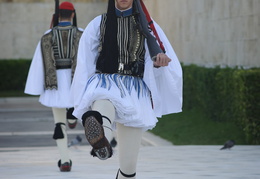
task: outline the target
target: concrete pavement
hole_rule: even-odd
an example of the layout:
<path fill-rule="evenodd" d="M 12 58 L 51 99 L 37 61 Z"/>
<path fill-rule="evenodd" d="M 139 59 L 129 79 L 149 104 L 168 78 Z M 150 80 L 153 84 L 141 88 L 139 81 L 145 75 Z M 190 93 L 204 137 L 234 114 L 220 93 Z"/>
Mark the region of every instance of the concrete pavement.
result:
<path fill-rule="evenodd" d="M 260 146 L 235 146 L 232 150 L 220 151 L 218 146 L 141 146 L 137 172 L 137 179 L 144 179 L 217 179 L 260 179 L 259 165 L 260 167 Z M 58 168 L 56 164 L 59 159 L 59 155 L 56 147 L 10 148 L 0 148 L 0 178 L 5 179 L 62 179 L 66 178 L 85 179 L 114 179 L 118 168 L 118 160 L 117 147 L 113 157 L 105 161 L 89 156 L 90 146 L 79 146 L 70 148 L 72 163 L 73 161 L 72 171 L 67 173 L 59 172 Z"/>
<path fill-rule="evenodd" d="M 160 138 L 149 133 L 144 133 L 142 144 L 140 151 L 137 173 L 137 179 L 219 179 L 260 179 L 260 146 L 236 146 L 229 150 L 219 150 L 222 146 L 192 146 L 188 145 L 184 146 L 176 146 Z M 114 150 L 114 156 L 106 161 L 102 161 L 96 158 L 91 157 L 89 153 L 92 148 L 88 145 L 72 146 L 70 149 L 71 159 L 73 163 L 71 172 L 59 172 L 57 165 L 59 158 L 58 150 L 55 146 L 31 147 L 0 147 L 0 179 L 62 179 L 66 178 L 75 179 L 115 179 L 116 173 L 118 169 L 118 159 L 117 146 Z M 0 114 L 17 111 L 31 111 L 48 110 L 37 103 L 36 98 L 0 98 Z M 3 134 L 0 130 L 0 135 L 4 135 Z"/>

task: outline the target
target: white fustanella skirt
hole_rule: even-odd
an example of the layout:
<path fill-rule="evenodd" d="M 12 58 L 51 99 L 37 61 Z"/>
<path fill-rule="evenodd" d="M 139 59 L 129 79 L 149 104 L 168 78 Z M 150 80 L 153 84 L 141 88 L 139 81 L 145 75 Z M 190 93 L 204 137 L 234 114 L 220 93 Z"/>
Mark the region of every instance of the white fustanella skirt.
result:
<path fill-rule="evenodd" d="M 75 109 L 73 115 L 80 119 L 85 112 L 92 109 L 91 108 L 94 101 L 104 99 L 111 101 L 115 108 L 116 112 L 116 116 L 114 121 L 122 124 L 126 126 L 142 128 L 144 131 L 150 129 L 154 128 L 158 121 L 155 114 L 153 110 L 151 94 L 150 91 L 145 83 L 142 78 L 124 75 L 114 74 L 101 74 L 97 73 L 92 76 L 87 82 L 84 94 L 79 104 Z"/>

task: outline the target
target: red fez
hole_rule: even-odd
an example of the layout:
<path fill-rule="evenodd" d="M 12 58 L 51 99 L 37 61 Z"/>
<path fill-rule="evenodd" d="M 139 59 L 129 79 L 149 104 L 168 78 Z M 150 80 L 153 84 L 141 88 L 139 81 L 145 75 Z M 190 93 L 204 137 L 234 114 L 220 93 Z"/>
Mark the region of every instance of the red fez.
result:
<path fill-rule="evenodd" d="M 67 2 L 62 2 L 59 7 L 59 9 L 69 10 L 74 11 L 75 10 L 73 4 L 69 2 L 65 1 Z"/>

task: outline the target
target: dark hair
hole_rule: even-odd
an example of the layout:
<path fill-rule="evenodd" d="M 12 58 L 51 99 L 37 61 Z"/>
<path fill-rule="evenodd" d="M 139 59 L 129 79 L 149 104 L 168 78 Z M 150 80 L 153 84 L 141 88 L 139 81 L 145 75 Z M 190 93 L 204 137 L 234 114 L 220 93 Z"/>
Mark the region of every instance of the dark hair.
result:
<path fill-rule="evenodd" d="M 107 13 L 106 28 L 104 36 L 104 40 L 102 44 L 102 50 L 97 60 L 96 69 L 104 73 L 116 73 L 118 69 L 118 55 L 117 36 L 117 18 L 115 12 L 115 5 L 114 0 L 109 0 L 108 5 Z"/>
<path fill-rule="evenodd" d="M 59 12 L 61 18 L 70 18 L 71 16 L 74 11 L 65 9 L 60 9 Z"/>

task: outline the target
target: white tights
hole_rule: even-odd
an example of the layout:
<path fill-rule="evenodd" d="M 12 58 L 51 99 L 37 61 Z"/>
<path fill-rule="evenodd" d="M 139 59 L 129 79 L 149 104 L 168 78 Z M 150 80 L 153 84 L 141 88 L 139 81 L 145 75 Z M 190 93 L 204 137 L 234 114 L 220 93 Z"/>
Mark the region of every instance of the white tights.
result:
<path fill-rule="evenodd" d="M 138 155 L 141 142 L 142 134 L 142 129 L 140 128 L 128 127 L 123 125 L 119 123 L 116 124 L 117 132 L 117 139 L 119 151 L 119 160 L 120 170 L 127 175 L 130 175 L 136 173 L 136 168 Z M 115 109 L 112 103 L 108 100 L 98 100 L 93 103 L 92 110 L 94 110 L 100 112 L 102 116 L 104 116 L 108 117 L 111 120 L 112 124 L 115 118 Z M 107 138 L 110 142 L 113 136 L 112 131 L 105 128 L 105 134 Z M 111 127 L 110 123 L 105 119 L 103 119 L 104 125 L 107 126 Z M 119 171 L 118 179 L 127 179 L 126 177 L 122 176 Z M 132 179 L 136 178 L 132 177 Z"/>
<path fill-rule="evenodd" d="M 54 116 L 54 120 L 55 124 L 58 123 L 64 123 L 65 125 L 61 125 L 62 133 L 63 131 L 64 138 L 60 139 L 56 139 L 56 143 L 59 150 L 60 155 L 61 159 L 61 164 L 62 164 L 66 162 L 70 162 L 69 152 L 68 147 L 68 142 L 66 130 L 66 110 L 65 108 L 52 108 L 53 116 Z"/>

